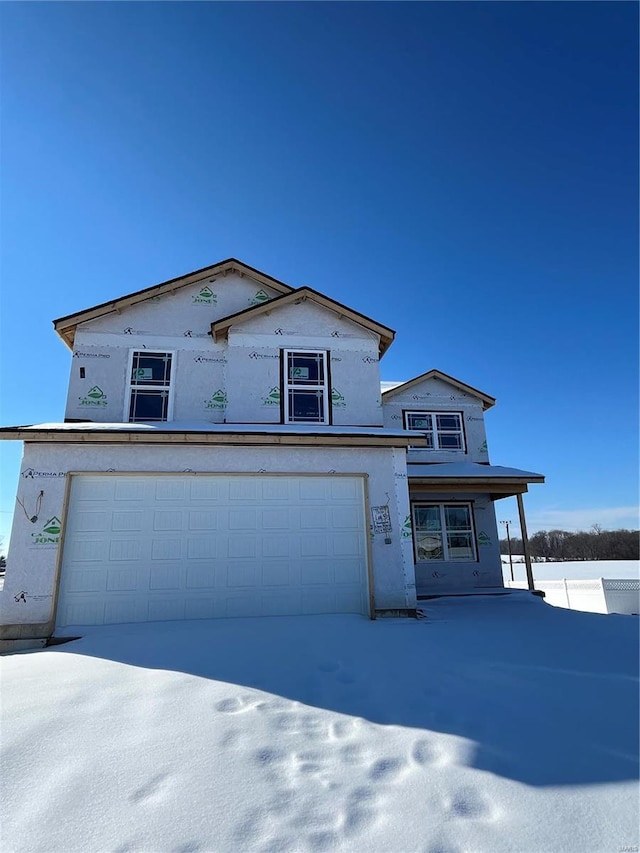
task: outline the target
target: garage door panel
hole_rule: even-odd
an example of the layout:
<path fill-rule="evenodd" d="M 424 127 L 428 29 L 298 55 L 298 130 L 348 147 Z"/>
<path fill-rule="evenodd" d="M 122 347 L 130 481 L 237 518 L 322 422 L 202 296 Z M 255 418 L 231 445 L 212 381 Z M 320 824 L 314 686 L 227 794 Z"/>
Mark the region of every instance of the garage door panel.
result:
<path fill-rule="evenodd" d="M 166 621 L 183 620 L 185 617 L 185 603 L 183 599 L 172 597 L 165 597 L 161 598 L 151 597 L 147 604 L 146 619 L 140 621 Z"/>
<path fill-rule="evenodd" d="M 197 565 L 189 564 L 186 570 L 186 589 L 215 589 L 216 569 L 213 565 Z"/>
<path fill-rule="evenodd" d="M 279 560 L 280 561 L 262 564 L 261 580 L 263 586 L 289 586 L 294 584 L 294 576 L 290 564 Z"/>
<path fill-rule="evenodd" d="M 257 530 L 257 511 L 254 509 L 248 509 L 244 508 L 237 510 L 230 510 L 228 513 L 228 530 Z"/>
<path fill-rule="evenodd" d="M 288 501 L 290 497 L 291 485 L 289 480 L 285 478 L 273 477 L 274 478 L 262 479 L 261 484 L 261 497 L 263 501 Z"/>
<path fill-rule="evenodd" d="M 188 521 L 188 529 L 191 531 L 199 530 L 206 531 L 218 530 L 217 510 L 193 510 L 189 512 Z"/>
<path fill-rule="evenodd" d="M 332 575 L 331 567 L 327 559 L 311 559 L 305 561 L 304 570 L 301 574 L 300 581 L 301 586 L 318 585 L 325 586 L 331 583 Z"/>
<path fill-rule="evenodd" d="M 341 584 L 357 586 L 359 583 L 361 562 L 357 559 L 347 560 L 349 559 L 342 559 L 332 561 L 333 569 L 333 583 L 343 585 Z"/>
<path fill-rule="evenodd" d="M 58 626 L 172 619 L 334 612 L 367 612 L 366 528 L 362 479 L 298 476 L 173 475 L 73 475 L 62 560 L 58 615 Z"/>
<path fill-rule="evenodd" d="M 261 524 L 263 530 L 274 529 L 290 529 L 291 525 L 291 519 L 292 513 L 287 509 L 275 509 L 273 510 L 263 510 L 261 513 Z"/>
<path fill-rule="evenodd" d="M 181 558 L 183 547 L 183 540 L 179 538 L 165 538 L 154 539 L 151 544 L 151 556 L 153 560 L 177 560 Z"/>
<path fill-rule="evenodd" d="M 144 515 L 142 511 L 136 510 L 129 510 L 125 511 L 114 511 L 112 515 L 111 524 L 111 530 L 115 532 L 136 531 L 142 531 L 144 522 Z"/>
<path fill-rule="evenodd" d="M 356 490 L 359 484 L 351 478 L 336 477 L 329 480 L 329 486 L 330 496 L 332 501 L 340 500 L 353 501 L 356 497 Z"/>
<path fill-rule="evenodd" d="M 307 533 L 300 541 L 300 553 L 302 557 L 326 557 L 329 553 L 328 537 L 326 533 L 315 534 Z"/>
<path fill-rule="evenodd" d="M 100 502 L 109 502 L 113 500 L 114 489 L 116 481 L 110 478 L 95 476 L 84 476 L 81 478 L 74 478 L 74 498 L 79 507 L 82 501 L 86 500 L 93 504 Z"/>
<path fill-rule="evenodd" d="M 190 501 L 195 502 L 204 501 L 208 503 L 213 503 L 218 501 L 221 487 L 219 480 L 209 477 L 199 477 L 190 477 L 188 481 L 189 485 L 189 497 Z"/>
<path fill-rule="evenodd" d="M 103 614 L 104 624 L 117 624 L 127 622 L 143 621 L 138 616 L 136 610 L 136 601 L 129 599 L 118 599 L 116 600 L 110 600 L 105 603 Z"/>
<path fill-rule="evenodd" d="M 136 561 L 141 558 L 142 544 L 140 540 L 127 538 L 128 539 L 113 539 L 108 543 L 109 549 L 109 561 Z"/>
<path fill-rule="evenodd" d="M 228 492 L 230 501 L 245 501 L 257 502 L 259 497 L 258 490 L 259 482 L 258 478 L 250 477 L 236 477 L 229 480 Z"/>
<path fill-rule="evenodd" d="M 76 514 L 74 520 L 73 529 L 78 532 L 89 533 L 105 532 L 109 529 L 111 518 L 110 513 L 103 511 L 81 511 Z"/>
<path fill-rule="evenodd" d="M 181 566 L 152 566 L 150 570 L 149 579 L 149 590 L 179 590 L 184 588 L 183 571 Z"/>
<path fill-rule="evenodd" d="M 278 536 L 267 535 L 262 537 L 261 541 L 261 552 L 263 557 L 268 558 L 285 558 L 291 556 L 291 543 L 289 537 L 284 535 Z"/>
<path fill-rule="evenodd" d="M 156 531 L 165 531 L 182 530 L 184 526 L 184 513 L 180 510 L 163 510 L 159 511 L 155 511 L 153 515 L 153 529 Z"/>
<path fill-rule="evenodd" d="M 153 481 L 147 478 L 113 477 L 113 500 L 118 502 L 123 501 L 130 501 L 137 502 L 145 500 L 147 487 L 153 487 Z"/>
<path fill-rule="evenodd" d="M 70 570 L 67 577 L 68 590 L 75 593 L 92 592 L 101 592 L 107 589 L 106 580 L 106 571 L 102 570 L 94 571 L 88 570 L 84 567 L 80 567 L 77 571 Z"/>
<path fill-rule="evenodd" d="M 106 590 L 117 592 L 134 591 L 138 589 L 139 583 L 139 573 L 136 566 L 130 566 L 127 568 L 122 568 L 116 569 L 112 568 L 108 569 L 107 574 Z"/>
<path fill-rule="evenodd" d="M 211 560 L 216 558 L 218 554 L 218 539 L 199 537 L 190 537 L 187 543 L 187 557 L 190 559 L 207 559 Z"/>
<path fill-rule="evenodd" d="M 226 586 L 231 589 L 235 588 L 244 587 L 255 588 L 258 583 L 258 566 L 255 561 L 251 562 L 231 562 L 227 564 L 226 581 Z"/>
<path fill-rule="evenodd" d="M 166 501 L 185 502 L 187 495 L 187 481 L 174 477 L 168 477 L 155 480 L 155 499 L 158 501 Z"/>
<path fill-rule="evenodd" d="M 331 526 L 335 529 L 349 529 L 360 532 L 363 524 L 362 514 L 357 508 L 349 506 L 341 506 L 343 507 L 331 509 Z"/>
<path fill-rule="evenodd" d="M 340 557 L 345 556 L 361 555 L 363 552 L 363 545 L 361 536 L 355 533 L 340 533 L 335 535 L 331 538 L 332 550 L 333 555 Z"/>
<path fill-rule="evenodd" d="M 72 531 L 68 531 L 67 536 L 67 543 L 65 549 L 65 560 L 71 564 L 76 563 L 99 562 L 103 562 L 108 554 L 108 541 L 94 538 L 88 539 L 73 538 Z"/>

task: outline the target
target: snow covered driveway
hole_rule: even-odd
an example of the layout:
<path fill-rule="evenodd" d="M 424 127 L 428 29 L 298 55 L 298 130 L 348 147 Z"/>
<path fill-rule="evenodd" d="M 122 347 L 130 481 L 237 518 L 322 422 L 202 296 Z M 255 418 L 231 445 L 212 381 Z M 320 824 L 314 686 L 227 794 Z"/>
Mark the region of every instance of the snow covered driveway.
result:
<path fill-rule="evenodd" d="M 638 618 L 558 610 L 522 592 L 511 596 L 451 599 L 426 604 L 426 620 L 369 620 L 356 616 L 317 616 L 130 625 L 88 629 L 81 640 L 42 651 L 2 657 L 2 853 L 124 853 L 286 851 L 349 851 L 403 853 L 564 853 L 604 853 L 638 845 Z"/>

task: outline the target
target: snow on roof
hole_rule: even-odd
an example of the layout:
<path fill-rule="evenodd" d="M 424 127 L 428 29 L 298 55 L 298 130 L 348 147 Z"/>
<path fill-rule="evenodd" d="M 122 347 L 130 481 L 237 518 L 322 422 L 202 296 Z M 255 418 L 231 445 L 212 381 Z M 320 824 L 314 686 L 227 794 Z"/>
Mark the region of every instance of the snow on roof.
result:
<path fill-rule="evenodd" d="M 476 478 L 485 480 L 495 478 L 513 478 L 524 479 L 528 481 L 544 481 L 544 475 L 537 473 L 509 467 L 483 464 L 470 462 L 455 462 L 453 463 L 407 464 L 407 472 L 409 477 L 432 478 L 436 477 L 449 478 Z"/>
<path fill-rule="evenodd" d="M 341 426 L 329 426 L 318 424 L 223 424 L 206 421 L 169 421 L 156 423 L 118 423 L 78 422 L 61 423 L 57 422 L 1 428 L 0 432 L 14 430 L 28 431 L 73 432 L 172 432 L 216 433 L 285 434 L 315 434 L 379 436 L 408 438 L 417 434 L 413 431 L 373 427 Z"/>

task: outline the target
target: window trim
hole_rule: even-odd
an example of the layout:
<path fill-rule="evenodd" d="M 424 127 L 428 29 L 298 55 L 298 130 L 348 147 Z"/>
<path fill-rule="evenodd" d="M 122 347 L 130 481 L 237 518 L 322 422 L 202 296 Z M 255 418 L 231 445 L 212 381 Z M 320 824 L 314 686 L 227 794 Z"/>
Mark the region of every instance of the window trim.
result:
<path fill-rule="evenodd" d="M 439 433 L 437 426 L 436 415 L 453 415 L 458 416 L 460 424 L 461 448 L 450 448 L 415 446 L 410 446 L 409 449 L 431 452 L 467 454 L 467 447 L 464 418 L 464 412 L 457 410 L 429 410 L 403 409 L 403 422 L 405 430 L 420 432 L 431 432 L 434 437 L 434 443 L 437 442 Z M 428 415 L 433 416 L 433 429 L 429 431 L 421 430 L 413 430 L 408 424 L 408 415 Z M 443 434 L 451 434 L 452 430 L 446 430 Z"/>
<path fill-rule="evenodd" d="M 133 388 L 144 390 L 153 390 L 157 391 L 167 387 L 169 393 L 167 407 L 167 416 L 165 421 L 152 421 L 152 423 L 166 423 L 173 420 L 173 412 L 175 392 L 175 384 L 176 350 L 171 350 L 159 348 L 137 348 L 135 347 L 130 350 L 128 355 L 126 393 L 124 405 L 124 412 L 123 423 L 143 423 L 146 421 L 132 421 L 130 417 L 131 397 Z M 134 356 L 137 353 L 160 353 L 171 356 L 171 372 L 170 381 L 168 386 L 157 386 L 132 385 L 131 378 Z"/>
<path fill-rule="evenodd" d="M 332 425 L 331 381 L 330 358 L 330 351 L 318 348 L 298 347 L 288 347 L 280 349 L 281 401 L 281 424 L 303 424 L 324 426 Z M 289 389 L 305 390 L 305 386 L 289 384 L 287 368 L 289 354 L 298 353 L 313 355 L 320 355 L 323 359 L 324 381 L 322 386 L 310 386 L 307 390 L 318 390 L 322 387 L 323 393 L 323 413 L 324 419 L 320 421 L 298 421 L 290 419 L 289 404 Z"/>
<path fill-rule="evenodd" d="M 415 562 L 424 565 L 429 565 L 437 563 L 475 563 L 479 562 L 478 548 L 476 534 L 473 502 L 467 501 L 441 501 L 417 500 L 411 502 L 411 514 L 412 534 Z M 438 559 L 421 559 L 418 554 L 417 528 L 415 510 L 420 508 L 438 506 L 440 515 L 443 551 L 443 557 Z M 465 507 L 469 510 L 471 540 L 473 554 L 472 558 L 451 558 L 448 553 L 448 547 L 447 534 L 451 532 L 446 526 L 445 507 L 452 507 L 456 508 Z"/>

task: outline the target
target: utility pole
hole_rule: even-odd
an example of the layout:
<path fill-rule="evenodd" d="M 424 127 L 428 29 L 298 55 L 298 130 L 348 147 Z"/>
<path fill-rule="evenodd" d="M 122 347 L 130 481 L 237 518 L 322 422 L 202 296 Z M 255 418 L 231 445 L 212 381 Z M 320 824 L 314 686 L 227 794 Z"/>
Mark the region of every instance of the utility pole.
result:
<path fill-rule="evenodd" d="M 504 521 L 500 521 L 500 524 L 505 525 L 508 543 L 508 549 L 510 569 L 511 579 L 512 583 L 514 580 L 513 564 L 512 557 L 512 553 L 510 535 L 509 527 L 512 522 L 509 520 Z"/>

